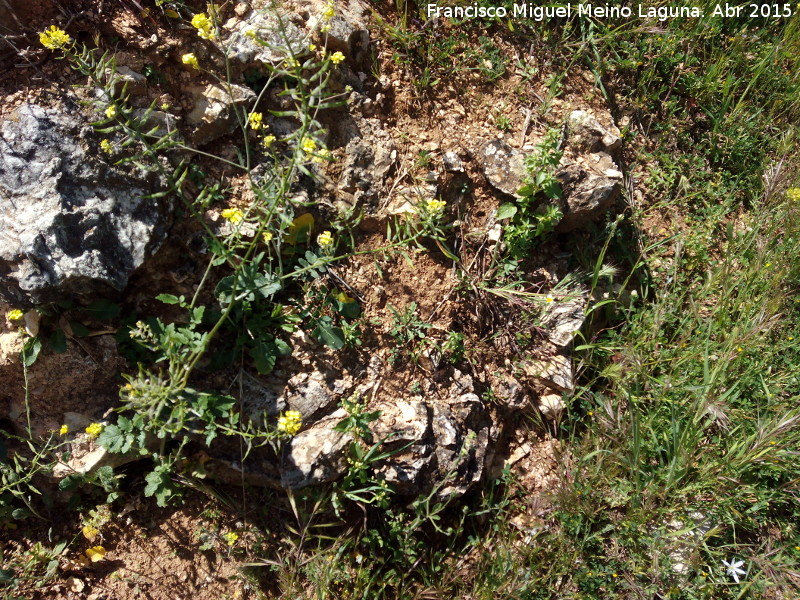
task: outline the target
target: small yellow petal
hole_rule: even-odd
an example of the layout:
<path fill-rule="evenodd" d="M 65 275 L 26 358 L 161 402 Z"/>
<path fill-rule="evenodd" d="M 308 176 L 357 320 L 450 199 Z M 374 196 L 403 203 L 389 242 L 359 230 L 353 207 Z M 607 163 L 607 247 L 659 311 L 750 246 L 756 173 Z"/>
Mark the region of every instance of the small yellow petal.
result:
<path fill-rule="evenodd" d="M 87 558 L 92 562 L 98 562 L 104 559 L 106 552 L 103 546 L 96 546 L 91 548 L 87 549 L 85 553 Z"/>

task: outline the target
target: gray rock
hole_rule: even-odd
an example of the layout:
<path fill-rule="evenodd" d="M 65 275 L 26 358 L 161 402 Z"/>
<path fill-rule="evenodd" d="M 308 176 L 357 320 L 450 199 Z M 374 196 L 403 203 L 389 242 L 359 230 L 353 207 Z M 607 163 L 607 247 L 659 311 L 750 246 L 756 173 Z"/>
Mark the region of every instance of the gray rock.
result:
<path fill-rule="evenodd" d="M 342 173 L 337 183 L 337 192 L 342 204 L 357 207 L 364 211 L 364 219 L 361 225 L 363 229 L 376 230 L 384 226 L 380 216 L 380 199 L 385 179 L 397 161 L 397 152 L 393 144 L 373 137 L 367 133 L 369 140 L 359 137 L 352 138 L 346 145 Z"/>
<path fill-rule="evenodd" d="M 542 327 L 547 331 L 546 335 L 551 342 L 561 348 L 568 346 L 585 321 L 586 298 L 582 296 L 562 301 L 556 301 L 547 306 L 546 312 L 542 319 Z"/>
<path fill-rule="evenodd" d="M 497 401 L 506 408 L 514 410 L 521 409 L 530 404 L 530 397 L 527 391 L 519 381 L 511 377 L 505 376 L 492 383 L 492 390 Z"/>
<path fill-rule="evenodd" d="M 194 144 L 203 145 L 217 139 L 234 131 L 238 124 L 235 111 L 237 107 L 249 108 L 255 100 L 256 94 L 249 88 L 233 84 L 226 85 L 216 84 L 210 84 L 206 86 L 191 86 L 186 90 L 192 97 L 194 109 L 187 115 L 187 123 L 195 128 L 192 136 Z"/>
<path fill-rule="evenodd" d="M 95 294 L 124 289 L 132 272 L 157 249 L 164 237 L 166 228 L 165 206 L 145 196 L 159 190 L 160 180 L 155 174 L 133 175 L 113 166 L 95 150 L 99 142 L 90 127 L 83 125 L 80 115 L 72 116 L 32 105 L 24 105 L 0 125 L 0 206 L 0 294 L 14 303 L 27 306 L 71 298 L 87 298 Z"/>
<path fill-rule="evenodd" d="M 472 378 L 455 370 L 448 386 L 434 386 L 426 399 L 400 400 L 389 406 L 380 406 L 382 413 L 379 419 L 372 424 L 372 430 L 377 440 L 387 440 L 398 452 L 386 461 L 380 472 L 399 494 L 427 493 L 435 488 L 440 497 L 463 494 L 483 477 L 492 442 L 492 422 L 479 397 L 472 392 Z"/>
<path fill-rule="evenodd" d="M 445 152 L 443 155 L 443 164 L 446 171 L 454 173 L 464 173 L 464 166 L 460 158 L 457 153 L 453 152 Z"/>
<path fill-rule="evenodd" d="M 311 419 L 320 413 L 326 412 L 335 406 L 339 398 L 347 392 L 352 386 L 352 377 L 346 374 L 334 373 L 325 374 L 319 371 L 303 372 L 297 374 L 288 381 L 284 393 L 278 402 L 282 401 L 292 410 L 299 411 L 304 419 Z"/>
<path fill-rule="evenodd" d="M 225 26 L 230 32 L 226 38 L 229 58 L 239 63 L 243 67 L 255 65 L 259 63 L 277 65 L 291 55 L 286 49 L 291 48 L 291 54 L 299 59 L 308 53 L 308 36 L 291 21 L 286 14 L 267 9 L 252 11 L 241 20 L 234 20 Z M 253 39 L 254 34 L 259 41 Z"/>
<path fill-rule="evenodd" d="M 571 358 L 565 354 L 555 354 L 544 360 L 530 360 L 523 363 L 522 365 L 526 373 L 546 386 L 559 392 L 572 394 L 575 388 L 574 375 L 574 370 Z"/>
<path fill-rule="evenodd" d="M 113 78 L 112 95 L 115 97 L 122 97 L 122 91 L 125 90 L 126 95 L 135 96 L 141 96 L 147 93 L 147 78 L 143 75 L 126 66 L 117 66 Z M 108 75 L 112 75 L 109 70 Z"/>
<path fill-rule="evenodd" d="M 484 174 L 491 185 L 502 193 L 512 196 L 517 196 L 517 192 L 522 186 L 527 173 L 524 163 L 524 155 L 517 150 L 512 148 L 500 140 L 494 140 L 486 145 L 482 153 Z"/>
<path fill-rule="evenodd" d="M 179 119 L 178 117 L 170 113 L 158 110 L 141 109 L 137 109 L 132 112 L 136 118 L 141 120 L 146 133 L 160 137 L 172 132 L 176 139 L 180 139 L 180 135 L 175 133 L 178 127 Z"/>
<path fill-rule="evenodd" d="M 555 420 L 559 418 L 566 406 L 565 405 L 562 394 L 558 393 L 545 393 L 539 397 L 538 408 L 545 417 Z"/>
<path fill-rule="evenodd" d="M 556 175 L 562 187 L 564 193 L 561 203 L 564 215 L 557 227 L 557 231 L 566 232 L 581 227 L 598 218 L 612 206 L 620 194 L 622 177 L 618 171 L 606 169 L 605 173 L 612 172 L 613 177 L 597 174 L 576 163 L 568 163 L 559 170 Z"/>
<path fill-rule="evenodd" d="M 593 153 L 601 151 L 614 152 L 621 147 L 622 141 L 618 130 L 609 131 L 601 125 L 597 119 L 585 111 L 581 110 L 575 110 L 570 115 L 567 122 L 569 144 L 577 149 Z"/>
<path fill-rule="evenodd" d="M 281 485 L 286 488 L 297 489 L 311 485 L 333 481 L 342 476 L 345 472 L 348 451 L 353 440 L 351 435 L 335 431 L 336 425 L 347 416 L 346 410 L 339 409 L 327 417 L 318 421 L 308 428 L 294 436 L 287 445 L 281 463 Z"/>
<path fill-rule="evenodd" d="M 321 17 L 327 5 L 327 0 L 309 0 L 307 3 L 311 17 L 306 25 L 311 29 L 318 30 L 322 36 L 329 49 L 346 53 L 357 62 L 365 55 L 369 42 L 369 31 L 368 22 L 373 10 L 369 3 L 362 0 L 344 0 L 336 2 L 334 16 L 326 21 Z M 323 32 L 323 27 L 327 29 Z"/>

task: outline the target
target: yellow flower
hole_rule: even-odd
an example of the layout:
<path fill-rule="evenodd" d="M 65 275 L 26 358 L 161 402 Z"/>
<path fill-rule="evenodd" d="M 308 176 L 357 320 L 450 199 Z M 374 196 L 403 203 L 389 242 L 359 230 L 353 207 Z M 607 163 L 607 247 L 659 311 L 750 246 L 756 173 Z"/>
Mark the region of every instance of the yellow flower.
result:
<path fill-rule="evenodd" d="M 235 225 L 242 221 L 244 217 L 244 213 L 240 209 L 234 208 L 230 208 L 228 209 L 224 209 L 221 213 L 222 217 L 230 222 Z"/>
<path fill-rule="evenodd" d="M 793 202 L 800 202 L 800 188 L 796 187 L 792 187 L 786 191 L 786 195 L 789 200 Z"/>
<path fill-rule="evenodd" d="M 102 151 L 110 155 L 113 154 L 113 146 L 109 140 L 107 139 L 103 139 L 100 143 L 100 147 Z"/>
<path fill-rule="evenodd" d="M 334 239 L 330 231 L 323 231 L 317 238 L 317 243 L 321 248 L 326 249 L 332 246 L 334 242 Z"/>
<path fill-rule="evenodd" d="M 169 104 L 165 102 L 166 103 L 162 103 L 160 107 L 162 111 L 167 111 L 171 108 Z"/>
<path fill-rule="evenodd" d="M 87 435 L 88 435 L 90 439 L 96 439 L 102 432 L 104 428 L 103 424 L 97 423 L 93 423 L 86 427 L 85 431 Z"/>
<path fill-rule="evenodd" d="M 262 141 L 264 148 L 269 148 L 273 145 L 277 138 L 273 135 L 268 135 L 264 137 Z"/>
<path fill-rule="evenodd" d="M 105 112 L 106 117 L 110 119 L 111 118 L 113 118 L 117 116 L 117 111 L 116 106 L 112 104 L 112 105 L 108 106 Z"/>
<path fill-rule="evenodd" d="M 101 546 L 95 546 L 95 547 L 87 549 L 85 553 L 86 557 L 92 562 L 102 561 L 107 551 Z"/>
<path fill-rule="evenodd" d="M 432 216 L 437 217 L 442 215 L 446 207 L 446 202 L 442 200 L 432 199 L 422 200 L 422 207 L 424 211 L 428 214 Z"/>
<path fill-rule="evenodd" d="M 339 51 L 337 51 L 332 54 L 330 58 L 331 62 L 335 65 L 339 64 L 345 60 L 345 57 L 343 53 Z"/>
<path fill-rule="evenodd" d="M 68 434 L 69 433 L 69 429 L 68 425 L 64 424 L 62 424 L 59 430 L 59 434 L 63 436 Z"/>
<path fill-rule="evenodd" d="M 295 435 L 300 429 L 302 425 L 302 416 L 298 411 L 288 410 L 278 420 L 278 430 L 281 432 L 291 436 Z"/>
<path fill-rule="evenodd" d="M 300 64 L 298 60 L 290 57 L 290 58 L 285 59 L 284 64 L 285 68 L 290 69 L 295 69 L 300 67 Z"/>
<path fill-rule="evenodd" d="M 53 25 L 47 30 L 41 33 L 39 37 L 41 44 L 47 48 L 52 50 L 59 49 L 63 49 L 67 46 L 72 44 L 72 40 L 68 34 L 63 30 Z"/>
<path fill-rule="evenodd" d="M 262 238 L 265 243 L 269 243 L 273 238 L 273 234 L 270 232 L 263 232 L 262 234 Z"/>
<path fill-rule="evenodd" d="M 238 534 L 234 532 L 229 532 L 223 535 L 223 536 L 229 546 L 233 546 L 239 538 Z"/>
<path fill-rule="evenodd" d="M 329 2 L 326 7 L 322 14 L 323 17 L 326 21 L 331 19 L 334 15 L 335 13 L 334 8 L 334 4 L 333 2 Z"/>
<path fill-rule="evenodd" d="M 22 320 L 24 316 L 24 312 L 19 309 L 13 309 L 8 311 L 6 316 L 9 321 L 17 321 Z"/>
<path fill-rule="evenodd" d="M 316 143 L 313 139 L 309 138 L 305 138 L 302 140 L 301 147 L 305 153 L 313 153 L 317 147 Z"/>
<path fill-rule="evenodd" d="M 316 152 L 316 156 L 314 157 L 313 162 L 317 163 L 321 163 L 326 160 L 330 159 L 331 155 L 328 149 L 323 148 Z"/>
<path fill-rule="evenodd" d="M 316 45 L 312 43 L 310 43 L 308 47 L 309 51 L 313 52 L 314 51 L 317 49 Z"/>
<path fill-rule="evenodd" d="M 194 68 L 199 70 L 198 60 L 194 53 L 185 53 L 181 59 L 183 64 Z"/>
<path fill-rule="evenodd" d="M 96 527 L 87 524 L 82 529 L 82 533 L 85 538 L 91 542 L 96 538 L 100 531 Z"/>
<path fill-rule="evenodd" d="M 254 130 L 259 130 L 262 126 L 263 117 L 262 113 L 254 112 L 249 115 L 249 119 L 248 119 L 250 127 Z"/>
<path fill-rule="evenodd" d="M 191 23 L 198 31 L 198 36 L 203 39 L 212 40 L 216 37 L 216 35 L 212 21 L 207 17 L 205 13 L 198 13 L 192 18 Z"/>

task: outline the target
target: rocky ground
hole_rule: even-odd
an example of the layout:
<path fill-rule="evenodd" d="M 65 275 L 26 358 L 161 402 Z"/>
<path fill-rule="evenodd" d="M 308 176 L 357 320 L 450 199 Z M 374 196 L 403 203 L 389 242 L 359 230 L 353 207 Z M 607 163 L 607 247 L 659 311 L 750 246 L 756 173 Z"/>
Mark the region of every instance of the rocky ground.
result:
<path fill-rule="evenodd" d="M 290 339 L 295 351 L 266 376 L 232 369 L 206 374 L 203 384 L 222 390 L 238 389 L 244 412 L 273 415 L 288 409 L 302 413 L 305 426 L 278 457 L 266 450 L 241 463 L 238 448 L 195 449 L 195 455 L 220 482 L 218 491 L 248 505 L 242 482 L 278 489 L 335 481 L 344 473 L 349 437 L 333 428 L 346 415 L 339 403 L 357 393 L 382 414 L 371 429 L 402 450 L 383 465 L 382 475 L 400 494 L 413 495 L 437 488 L 442 495 L 469 493 L 509 464 L 533 495 L 554 485 L 558 475 L 549 433 L 575 386 L 572 339 L 583 324 L 589 289 L 577 279 L 569 288 L 555 288 L 568 274 L 568 258 L 578 244 L 590 242 L 592 224 L 621 209 L 624 164 L 620 132 L 597 93 L 590 73 L 569 72 L 556 98 L 546 88 L 546 60 L 529 53 L 524 40 L 498 41 L 516 59 L 498 82 L 488 82 L 479 71 L 461 71 L 420 93 L 417 74 L 392 59 L 393 47 L 375 14 L 394 15 L 394 7 L 352 0 L 339 4 L 326 38 L 319 30 L 320 1 L 286 3 L 279 8 L 290 41 L 314 40 L 347 55 L 331 85 L 335 92 L 348 88 L 346 105 L 320 114 L 335 161 L 320 168 L 317 181 L 296 189 L 319 206 L 311 212 L 321 224 L 338 208 L 353 206 L 365 213 L 355 237 L 357 251 L 380 245 L 388 219 L 427 198 L 447 201 L 459 264 L 435 248 L 403 256 L 359 256 L 337 267 L 336 275 L 359 302 L 365 326 L 362 346 L 339 353 L 323 347 L 301 331 Z M 8 35 L 2 56 L 0 119 L 0 291 L 5 301 L 0 310 L 48 306 L 43 317 L 25 321 L 26 335 L 62 336 L 67 346 L 60 354 L 46 344 L 35 363 L 24 371 L 19 356 L 25 337 L 16 322 L 0 323 L 0 418 L 4 427 L 20 435 L 29 423 L 38 436 L 67 424 L 72 432 L 111 415 L 125 374 L 137 367 L 118 345 L 117 331 L 146 314 L 170 318 L 169 308 L 153 300 L 157 293 L 192 294 L 205 269 L 201 229 L 168 199 L 148 200 L 165 182 L 139 179 L 104 158 L 86 101 L 93 93 L 84 80 L 38 44 L 37 33 L 56 23 L 81 42 L 114 51 L 134 108 L 159 107 L 149 118 L 202 150 L 232 158 L 238 143 L 233 108 L 254 103 L 252 68 L 284 58 L 250 43 L 244 31 L 274 32 L 277 14 L 258 0 L 220 6 L 222 42 L 228 46 L 233 89 L 218 85 L 203 71 L 186 70 L 179 57 L 190 50 L 211 68 L 225 65 L 182 21 L 131 0 L 115 3 L 92 0 L 23 3 L 11 0 L 0 5 Z M 108 598 L 245 597 L 249 583 L 229 584 L 237 569 L 219 553 L 197 551 L 203 534 L 215 539 L 244 525 L 229 515 L 207 516 L 212 502 L 200 490 L 179 509 L 155 509 L 131 500 L 103 532 L 106 560 L 87 566 L 67 561 L 40 597 Z M 523 159 L 552 126 L 561 129 L 563 155 L 556 174 L 565 192 L 556 232 L 523 261 L 527 294 L 538 295 L 536 302 L 481 289 L 503 233 L 496 208 L 514 200 L 526 174 Z M 450 331 L 465 335 L 466 358 L 455 365 L 429 347 L 416 363 L 390 365 L 392 309 L 403 310 L 414 302 L 431 338 L 443 345 Z M 222 209 L 248 203 L 243 180 L 200 156 L 195 164 L 227 185 L 230 192 L 207 208 L 203 217 L 210 228 L 223 228 Z M 78 434 L 60 473 L 96 469 L 106 458 Z M 64 540 L 77 534 L 72 516 L 48 533 Z M 294 126 L 287 119 L 269 116 L 268 127 L 278 135 Z M 25 543 L 6 530 L 6 551 Z M 130 486 L 142 483 L 135 464 L 128 473 Z M 46 530 L 34 525 L 30 540 L 44 539 Z M 539 415 L 537 428 L 519 415 Z M 253 543 L 245 534 L 236 544 Z"/>

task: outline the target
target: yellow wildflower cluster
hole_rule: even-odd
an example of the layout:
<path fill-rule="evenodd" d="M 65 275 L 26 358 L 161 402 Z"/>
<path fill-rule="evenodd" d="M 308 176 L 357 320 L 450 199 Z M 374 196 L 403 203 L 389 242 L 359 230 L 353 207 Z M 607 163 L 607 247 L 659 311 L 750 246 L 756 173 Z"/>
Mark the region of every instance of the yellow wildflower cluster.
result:
<path fill-rule="evenodd" d="M 87 435 L 88 435 L 90 439 L 96 439 L 102 432 L 104 428 L 103 424 L 97 423 L 93 423 L 86 427 L 85 431 Z"/>
<path fill-rule="evenodd" d="M 331 152 L 324 147 L 316 152 L 314 157 L 313 162 L 317 163 L 321 163 L 331 158 Z"/>
<path fill-rule="evenodd" d="M 100 147 L 102 151 L 110 155 L 113 153 L 113 146 L 109 140 L 107 139 L 103 139 L 100 143 Z"/>
<path fill-rule="evenodd" d="M 216 36 L 212 22 L 205 13 L 198 13 L 192 18 L 191 23 L 198 31 L 198 36 L 204 39 L 213 40 Z"/>
<path fill-rule="evenodd" d="M 244 213 L 240 209 L 236 208 L 228 208 L 230 209 L 225 209 L 221 212 L 221 216 L 228 221 L 235 225 L 241 222 L 244 217 Z"/>
<path fill-rule="evenodd" d="M 284 65 L 287 70 L 288 69 L 296 69 L 300 67 L 300 62 L 296 59 L 291 57 L 286 59 L 285 58 Z"/>
<path fill-rule="evenodd" d="M 262 234 L 262 238 L 265 243 L 269 243 L 273 238 L 273 234 L 270 232 L 263 232 Z"/>
<path fill-rule="evenodd" d="M 343 53 L 339 51 L 333 53 L 330 57 L 331 62 L 335 65 L 339 64 L 345 60 L 345 57 Z"/>
<path fill-rule="evenodd" d="M 99 534 L 99 529 L 91 524 L 87 524 L 82 527 L 82 533 L 85 538 L 90 541 L 94 541 Z"/>
<path fill-rule="evenodd" d="M 67 435 L 69 433 L 69 429 L 68 425 L 64 424 L 60 426 L 59 433 L 62 437 L 63 436 Z"/>
<path fill-rule="evenodd" d="M 334 4 L 333 0 L 329 0 L 325 8 L 322 13 L 322 19 L 324 23 L 320 29 L 322 33 L 326 32 L 330 30 L 330 26 L 329 22 L 333 17 L 335 13 L 334 8 Z"/>
<path fill-rule="evenodd" d="M 268 135 L 264 137 L 262 141 L 264 148 L 268 149 L 269 148 L 273 145 L 277 138 L 273 135 Z"/>
<path fill-rule="evenodd" d="M 317 242 L 320 247 L 324 249 L 330 248 L 334 243 L 334 239 L 330 231 L 323 231 L 317 238 Z"/>
<path fill-rule="evenodd" d="M 304 138 L 301 143 L 301 147 L 304 152 L 308 153 L 312 153 L 316 150 L 317 146 L 315 141 L 311 138 Z"/>
<path fill-rule="evenodd" d="M 110 119 L 116 117 L 118 113 L 117 110 L 116 106 L 112 104 L 112 105 L 108 106 L 105 112 L 106 117 Z"/>
<path fill-rule="evenodd" d="M 24 316 L 24 312 L 19 309 L 12 309 L 7 312 L 6 316 L 9 321 L 17 321 L 22 320 Z"/>
<path fill-rule="evenodd" d="M 185 53 L 181 59 L 183 64 L 199 70 L 198 60 L 194 53 Z"/>
<path fill-rule="evenodd" d="M 302 416 L 298 411 L 288 410 L 278 420 L 278 431 L 291 436 L 295 435 L 300 429 L 302 425 Z"/>
<path fill-rule="evenodd" d="M 52 50 L 59 49 L 63 49 L 72 44 L 72 40 L 68 34 L 63 30 L 53 25 L 48 29 L 41 33 L 39 37 L 41 44 L 47 48 Z"/>
<path fill-rule="evenodd" d="M 258 112 L 254 112 L 250 114 L 248 119 L 250 127 L 254 130 L 259 130 L 262 126 L 263 118 L 263 114 Z"/>
<path fill-rule="evenodd" d="M 791 187 L 786 192 L 786 196 L 790 201 L 795 202 L 800 202 L 800 188 L 796 187 Z"/>
<path fill-rule="evenodd" d="M 238 539 L 239 539 L 239 535 L 237 533 L 233 532 L 229 532 L 223 535 L 223 536 L 229 546 L 234 546 Z"/>
<path fill-rule="evenodd" d="M 442 200 L 434 199 L 424 199 L 422 201 L 424 210 L 429 214 L 436 217 L 442 215 L 446 207 L 446 202 Z"/>

